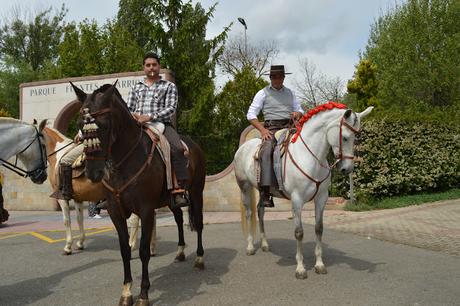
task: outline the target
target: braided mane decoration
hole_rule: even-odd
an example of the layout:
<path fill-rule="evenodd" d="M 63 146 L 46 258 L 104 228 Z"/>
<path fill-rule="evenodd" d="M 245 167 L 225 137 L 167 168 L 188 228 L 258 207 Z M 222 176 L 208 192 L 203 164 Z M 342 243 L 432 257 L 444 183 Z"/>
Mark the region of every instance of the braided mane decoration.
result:
<path fill-rule="evenodd" d="M 291 142 L 294 143 L 296 142 L 297 138 L 300 133 L 304 123 L 307 121 L 316 114 L 324 111 L 329 110 L 336 108 L 341 109 L 345 109 L 348 107 L 344 104 L 338 103 L 336 102 L 330 101 L 326 103 L 318 106 L 313 109 L 310 110 L 305 114 L 303 116 L 299 121 L 299 122 L 296 126 L 296 130 L 297 130 L 295 134 L 292 138 Z"/>

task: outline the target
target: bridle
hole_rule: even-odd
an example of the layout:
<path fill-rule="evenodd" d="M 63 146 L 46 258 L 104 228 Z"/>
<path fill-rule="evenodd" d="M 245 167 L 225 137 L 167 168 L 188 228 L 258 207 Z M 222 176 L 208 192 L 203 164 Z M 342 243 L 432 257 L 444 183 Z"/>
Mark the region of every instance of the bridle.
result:
<path fill-rule="evenodd" d="M 111 116 L 112 110 L 112 104 L 108 107 L 92 113 L 90 113 L 88 108 L 81 109 L 80 112 L 83 116 L 84 120 L 83 133 L 83 138 L 84 150 L 87 160 L 99 160 L 110 161 L 112 156 L 112 151 L 113 141 L 114 137 L 112 136 L 113 128 L 113 117 Z M 101 156 L 96 156 L 92 155 L 93 153 L 103 151 L 100 140 L 97 135 L 98 127 L 94 119 L 103 114 L 110 114 L 109 144 L 106 152 Z M 134 151 L 137 146 L 140 142 L 142 137 L 142 127 L 140 124 L 140 129 L 138 138 L 136 143 L 123 157 L 118 163 L 114 165 L 115 168 L 119 167 Z"/>
<path fill-rule="evenodd" d="M 43 136 L 37 129 L 34 125 L 36 134 L 33 140 L 22 150 L 15 155 L 15 160 L 14 164 L 7 161 L 1 158 L 0 159 L 2 165 L 6 168 L 25 178 L 30 177 L 39 178 L 44 172 L 46 173 L 47 164 L 44 157 L 42 143 L 39 137 Z M 35 169 L 29 171 L 17 166 L 18 159 L 18 155 L 19 155 L 25 152 L 37 139 L 40 151 L 40 156 L 41 162 L 39 166 Z"/>
<path fill-rule="evenodd" d="M 295 160 L 292 155 L 289 149 L 289 142 L 286 148 L 286 156 L 284 159 L 284 165 L 282 173 L 282 181 L 286 180 L 285 179 L 286 169 L 286 162 L 289 157 L 295 167 L 307 178 L 316 184 L 316 190 L 315 192 L 309 201 L 311 201 L 316 195 L 322 182 L 324 182 L 330 175 L 332 169 L 341 161 L 345 159 L 349 159 L 353 160 L 354 156 L 343 155 L 343 151 L 342 132 L 344 126 L 350 130 L 355 134 L 359 133 L 361 129 L 356 129 L 352 126 L 346 122 L 344 115 L 341 118 L 339 126 L 339 149 L 338 154 L 335 155 L 335 162 L 331 165 L 324 165 L 320 160 L 312 151 L 304 140 L 301 134 L 299 134 L 302 143 L 319 164 L 322 167 L 328 170 L 327 176 L 323 180 L 318 180 L 312 177 L 301 168 Z M 283 192 L 284 196 L 287 197 Z"/>

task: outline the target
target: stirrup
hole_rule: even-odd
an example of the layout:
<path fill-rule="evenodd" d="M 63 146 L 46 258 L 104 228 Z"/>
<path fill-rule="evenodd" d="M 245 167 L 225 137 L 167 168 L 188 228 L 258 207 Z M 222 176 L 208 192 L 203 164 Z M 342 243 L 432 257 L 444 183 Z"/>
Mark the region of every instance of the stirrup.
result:
<path fill-rule="evenodd" d="M 185 189 L 176 189 L 172 191 L 171 192 L 171 197 L 170 208 L 173 209 L 190 206 L 190 202 L 189 199 L 188 194 Z"/>

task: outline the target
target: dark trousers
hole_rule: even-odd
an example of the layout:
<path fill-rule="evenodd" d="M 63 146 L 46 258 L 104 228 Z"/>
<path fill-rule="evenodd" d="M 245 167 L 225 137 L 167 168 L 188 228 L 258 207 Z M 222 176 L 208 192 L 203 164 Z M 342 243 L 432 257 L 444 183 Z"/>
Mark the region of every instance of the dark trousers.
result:
<path fill-rule="evenodd" d="M 170 144 L 171 152 L 171 161 L 176 177 L 177 181 L 184 181 L 189 179 L 189 174 L 187 168 L 187 160 L 184 154 L 184 150 L 181 142 L 180 137 L 176 130 L 169 124 L 165 123 L 164 135 L 167 139 Z"/>
<path fill-rule="evenodd" d="M 264 140 L 262 143 L 261 148 L 259 153 L 260 171 L 260 186 L 263 187 L 274 185 L 275 182 L 273 166 L 273 150 L 276 144 L 276 140 L 273 136 L 272 139 Z M 264 123 L 264 127 L 274 134 L 276 131 L 280 130 L 289 126 L 289 118 L 284 120 L 266 120 Z"/>

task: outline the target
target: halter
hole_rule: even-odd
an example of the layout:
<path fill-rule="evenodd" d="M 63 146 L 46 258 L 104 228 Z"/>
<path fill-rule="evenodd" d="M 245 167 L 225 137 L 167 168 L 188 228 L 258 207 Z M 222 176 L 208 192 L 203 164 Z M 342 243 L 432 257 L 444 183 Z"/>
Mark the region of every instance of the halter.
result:
<path fill-rule="evenodd" d="M 286 148 L 287 155 L 284 160 L 284 171 L 282 175 L 283 182 L 285 177 L 286 171 L 286 162 L 288 157 L 290 158 L 293 164 L 303 175 L 316 184 L 316 188 L 315 192 L 309 201 L 311 201 L 316 195 L 318 191 L 320 186 L 330 175 L 331 171 L 337 164 L 339 162 L 345 159 L 354 159 L 354 156 L 348 156 L 343 154 L 342 135 L 343 126 L 344 126 L 351 130 L 355 134 L 359 133 L 361 129 L 356 129 L 352 126 L 348 124 L 343 115 L 340 120 L 339 131 L 339 151 L 337 155 L 335 155 L 336 161 L 331 165 L 323 165 L 319 159 L 312 151 L 308 146 L 299 132 L 299 136 L 303 144 L 319 164 L 322 167 L 327 169 L 328 173 L 326 177 L 320 181 L 315 179 L 306 173 L 298 164 L 294 159 L 289 149 L 289 142 Z"/>
<path fill-rule="evenodd" d="M 34 126 L 36 134 L 33 140 L 22 150 L 15 155 L 15 163 L 13 164 L 1 158 L 0 159 L 4 167 L 8 169 L 25 178 L 30 177 L 34 177 L 38 178 L 45 170 L 46 172 L 47 164 L 43 157 L 43 150 L 41 141 L 39 136 L 44 136 L 38 132 L 37 128 Z M 26 151 L 35 141 L 37 139 L 40 150 L 40 154 L 41 164 L 35 169 L 29 171 L 17 166 L 18 159 L 18 155 L 19 155 Z"/>
<path fill-rule="evenodd" d="M 103 160 L 107 162 L 111 160 L 113 140 L 112 134 L 113 130 L 113 117 L 111 116 L 112 110 L 112 100 L 109 107 L 100 110 L 92 113 L 90 113 L 88 108 L 81 109 L 80 112 L 82 115 L 85 123 L 83 127 L 84 149 L 87 160 Z M 103 185 L 114 194 L 121 214 L 125 218 L 127 217 L 121 204 L 121 194 L 130 184 L 134 182 L 137 177 L 150 165 L 156 145 L 154 141 L 152 144 L 151 150 L 145 162 L 139 170 L 124 184 L 120 187 L 111 186 L 106 179 L 102 180 Z M 109 146 L 104 155 L 100 157 L 88 155 L 96 152 L 100 152 L 102 151 L 100 139 L 98 137 L 97 132 L 99 128 L 95 122 L 95 118 L 104 114 L 110 114 Z M 134 151 L 141 141 L 143 133 L 142 125 L 139 125 L 140 129 L 139 132 L 139 136 L 136 143 L 123 157 L 114 167 L 115 168 L 119 167 Z"/>

